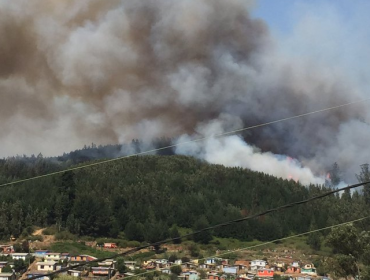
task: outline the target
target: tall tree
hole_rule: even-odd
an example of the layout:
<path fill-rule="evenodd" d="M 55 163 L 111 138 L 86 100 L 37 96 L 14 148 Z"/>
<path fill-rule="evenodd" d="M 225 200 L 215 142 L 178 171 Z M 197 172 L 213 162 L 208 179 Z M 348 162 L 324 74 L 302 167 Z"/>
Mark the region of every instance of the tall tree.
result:
<path fill-rule="evenodd" d="M 369 164 L 365 163 L 367 164 L 363 164 L 360 166 L 361 168 L 360 174 L 356 174 L 357 180 L 360 182 L 365 182 L 370 181 L 370 173 Z M 363 188 L 364 197 L 366 204 L 370 204 L 370 184 L 366 184 Z"/>
<path fill-rule="evenodd" d="M 212 239 L 212 235 L 210 231 L 205 231 L 194 235 L 193 238 L 195 242 L 203 243 L 204 244 L 208 244 Z M 193 232 L 196 232 L 205 228 L 209 227 L 209 223 L 205 216 L 203 214 L 195 223 L 193 228 Z"/>
<path fill-rule="evenodd" d="M 335 187 L 340 184 L 341 178 L 341 170 L 340 170 L 338 165 L 337 162 L 335 162 L 332 167 L 330 171 L 329 171 L 331 183 L 332 186 Z"/>

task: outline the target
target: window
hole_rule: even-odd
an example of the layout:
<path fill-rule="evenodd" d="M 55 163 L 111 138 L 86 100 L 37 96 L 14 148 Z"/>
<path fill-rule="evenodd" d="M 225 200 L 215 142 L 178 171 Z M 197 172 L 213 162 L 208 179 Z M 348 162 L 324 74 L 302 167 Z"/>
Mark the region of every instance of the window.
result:
<path fill-rule="evenodd" d="M 40 268 L 43 269 L 44 269 L 44 265 L 41 265 Z"/>

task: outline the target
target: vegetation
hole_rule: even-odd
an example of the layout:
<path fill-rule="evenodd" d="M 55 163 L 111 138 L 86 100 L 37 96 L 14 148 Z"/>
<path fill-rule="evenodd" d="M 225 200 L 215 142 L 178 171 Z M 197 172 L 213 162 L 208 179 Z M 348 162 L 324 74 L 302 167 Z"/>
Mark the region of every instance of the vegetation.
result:
<path fill-rule="evenodd" d="M 108 257 L 112 255 L 112 253 L 106 251 L 98 250 L 94 248 L 90 247 L 78 242 L 55 242 L 57 243 L 52 243 L 51 246 L 50 250 L 54 252 L 59 252 L 63 253 L 67 252 L 73 255 L 83 254 L 92 255 L 99 258 L 104 257 Z"/>
<path fill-rule="evenodd" d="M 370 279 L 370 232 L 361 230 L 353 225 L 347 225 L 339 228 L 333 229 L 326 239 L 328 244 L 332 249 L 335 254 L 332 258 L 328 259 L 325 264 L 327 269 L 333 273 L 335 277 L 355 278 L 367 280 Z"/>
<path fill-rule="evenodd" d="M 18 238 L 25 229 L 32 226 L 49 227 L 43 234 L 56 233 L 59 240 L 76 240 L 77 236 L 108 237 L 114 239 L 120 238 L 140 242 L 153 242 L 179 235 L 182 228 L 197 230 L 205 226 L 243 217 L 291 202 L 300 200 L 328 191 L 329 187 L 312 185 L 307 187 L 293 181 L 278 179 L 272 176 L 239 168 L 228 168 L 218 165 L 211 165 L 196 159 L 183 156 L 140 156 L 66 173 L 0 189 L 0 238 L 8 239 L 11 234 Z M 348 192 L 340 196 L 330 196 L 315 202 L 253 220 L 237 224 L 231 227 L 222 227 L 210 233 L 205 233 L 195 237 L 196 242 L 207 244 L 214 238 L 233 238 L 244 241 L 258 240 L 262 241 L 275 239 L 294 233 L 299 233 L 360 217 L 368 212 L 367 197 L 356 192 L 352 195 Z M 75 162 L 79 162 L 72 153 L 61 158 L 25 157 L 17 157 L 0 160 L 0 179 L 5 182 L 42 174 L 64 168 Z M 310 237 L 310 244 L 314 248 L 319 249 L 320 235 Z M 368 178 L 366 166 L 363 165 L 358 179 Z M 85 148 L 79 152 L 87 154 L 92 149 L 98 154 L 99 148 Z M 334 171 L 339 174 L 337 166 Z"/>

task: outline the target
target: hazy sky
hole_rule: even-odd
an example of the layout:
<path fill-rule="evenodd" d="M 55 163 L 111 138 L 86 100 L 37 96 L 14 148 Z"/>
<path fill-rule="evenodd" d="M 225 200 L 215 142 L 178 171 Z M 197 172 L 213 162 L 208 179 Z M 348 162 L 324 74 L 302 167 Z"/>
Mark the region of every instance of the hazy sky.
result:
<path fill-rule="evenodd" d="M 202 134 L 217 123 L 219 132 L 261 123 L 362 99 L 370 96 L 370 56 L 369 1 L 331 0 L 120 0 L 74 0 L 56 1 L 0 0 L 0 157 L 21 154 L 57 155 L 79 148 L 88 143 L 107 144 L 127 142 L 134 138 L 147 139 Z M 317 174 L 336 161 L 348 171 L 346 178 L 352 178 L 359 165 L 369 160 L 370 154 L 368 147 L 370 114 L 366 103 L 307 118 L 255 130 L 244 136 L 250 145 L 259 147 L 261 151 L 294 157 Z M 257 153 L 253 148 L 235 145 L 235 141 L 228 141 L 230 148 L 247 148 L 246 153 Z M 212 147 L 206 147 L 206 157 L 221 159 L 223 155 L 208 154 Z M 264 154 L 263 162 L 276 157 L 271 154 Z M 216 146 L 220 143 L 209 143 Z"/>

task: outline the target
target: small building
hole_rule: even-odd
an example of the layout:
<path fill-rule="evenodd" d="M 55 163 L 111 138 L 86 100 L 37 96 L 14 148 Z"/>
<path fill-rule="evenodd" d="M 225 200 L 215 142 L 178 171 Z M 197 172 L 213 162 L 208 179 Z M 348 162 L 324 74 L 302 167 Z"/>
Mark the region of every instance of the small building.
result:
<path fill-rule="evenodd" d="M 308 264 L 304 265 L 301 269 L 301 273 L 303 274 L 307 274 L 313 276 L 317 276 L 317 274 L 316 269 L 313 264 Z"/>
<path fill-rule="evenodd" d="M 55 271 L 56 269 L 56 263 L 52 261 L 48 261 L 50 262 L 38 262 L 36 263 L 37 267 L 37 270 L 40 271 Z"/>
<path fill-rule="evenodd" d="M 180 274 L 180 280 L 182 275 L 183 279 L 188 280 L 198 280 L 198 272 L 196 271 L 187 271 L 189 272 L 184 272 Z"/>
<path fill-rule="evenodd" d="M 98 262 L 98 266 L 107 267 L 109 267 L 115 269 L 116 265 L 116 261 L 113 259 L 108 259 L 101 262 Z"/>
<path fill-rule="evenodd" d="M 257 273 L 257 277 L 270 278 L 272 278 L 274 274 L 274 270 L 265 268 L 261 269 L 258 269 Z"/>
<path fill-rule="evenodd" d="M 163 268 L 165 269 L 161 269 L 161 272 L 165 274 L 171 274 L 171 270 L 168 268 Z"/>
<path fill-rule="evenodd" d="M 214 264 L 221 263 L 222 261 L 222 259 L 220 258 L 207 258 L 204 263 L 207 264 Z"/>
<path fill-rule="evenodd" d="M 44 276 L 49 273 L 46 271 L 30 271 L 26 274 L 27 278 L 38 277 L 37 279 L 44 280 L 50 280 L 50 277 L 48 276 Z"/>
<path fill-rule="evenodd" d="M 136 261 L 124 261 L 125 266 L 130 270 L 135 270 L 136 268 L 135 269 L 136 263 Z"/>
<path fill-rule="evenodd" d="M 68 275 L 75 277 L 81 277 L 82 275 L 82 271 L 76 270 L 68 270 Z"/>
<path fill-rule="evenodd" d="M 250 266 L 250 270 L 253 271 L 258 271 L 258 269 L 260 269 L 265 268 L 265 267 L 267 263 L 266 261 L 262 260 L 252 260 Z"/>
<path fill-rule="evenodd" d="M 104 243 L 103 247 L 106 248 L 117 248 L 118 247 L 116 243 Z"/>
<path fill-rule="evenodd" d="M 223 273 L 227 274 L 231 274 L 236 275 L 238 272 L 238 267 L 236 266 L 224 266 L 222 270 L 223 272 Z"/>
<path fill-rule="evenodd" d="M 255 278 L 255 274 L 241 274 L 234 280 L 253 280 Z"/>
<path fill-rule="evenodd" d="M 69 260 L 70 256 L 70 254 L 68 253 L 61 253 L 60 259 L 63 260 Z"/>
<path fill-rule="evenodd" d="M 218 274 L 214 273 L 209 273 L 207 276 L 208 279 L 213 280 L 220 280 L 220 276 Z"/>
<path fill-rule="evenodd" d="M 200 269 L 207 270 L 215 270 L 216 266 L 216 264 L 214 263 L 210 264 L 205 263 L 201 264 L 199 266 Z"/>
<path fill-rule="evenodd" d="M 285 272 L 285 274 L 297 274 L 301 273 L 301 270 L 299 262 L 295 261 L 291 263 L 291 266 L 290 264 Z"/>
<path fill-rule="evenodd" d="M 234 266 L 238 266 L 239 271 L 248 271 L 250 267 L 251 262 L 246 260 L 236 260 L 234 264 Z"/>
<path fill-rule="evenodd" d="M 9 264 L 8 263 L 7 261 L 0 261 L 0 271 L 1 273 L 1 269 Z"/>
<path fill-rule="evenodd" d="M 33 257 L 34 256 L 38 258 L 44 258 L 48 252 L 51 252 L 48 250 L 37 250 L 33 253 Z"/>
<path fill-rule="evenodd" d="M 109 276 L 112 270 L 111 268 L 107 267 L 94 267 L 90 268 L 92 269 L 92 274 L 95 276 Z"/>
<path fill-rule="evenodd" d="M 44 257 L 46 261 L 51 262 L 51 261 L 58 262 L 60 259 L 61 261 L 61 253 L 57 253 L 50 252 L 46 253 L 45 257 Z"/>
<path fill-rule="evenodd" d="M 13 253 L 15 252 L 14 249 L 13 245 L 0 245 L 0 252 L 3 253 Z"/>
<path fill-rule="evenodd" d="M 10 273 L 0 273 L 0 280 L 15 280 L 16 278 L 16 276 L 14 272 Z"/>
<path fill-rule="evenodd" d="M 71 262 L 89 262 L 97 260 L 97 258 L 93 256 L 87 255 L 78 255 L 76 256 L 71 256 L 70 259 Z"/>
<path fill-rule="evenodd" d="M 16 260 L 20 260 L 21 259 L 25 261 L 28 256 L 29 258 L 30 254 L 28 253 L 10 253 L 12 254 L 8 254 L 12 257 L 12 259 Z"/>

